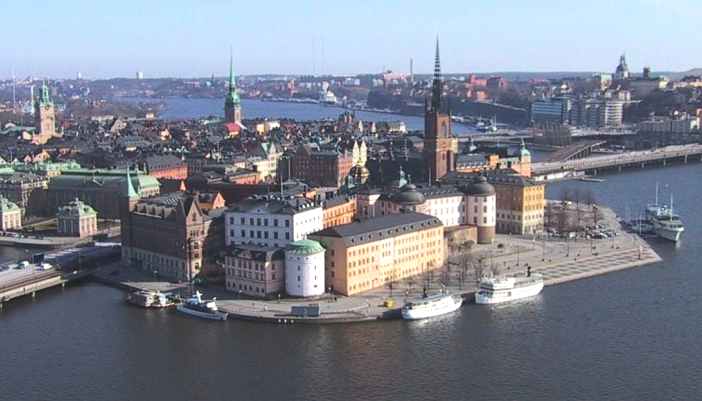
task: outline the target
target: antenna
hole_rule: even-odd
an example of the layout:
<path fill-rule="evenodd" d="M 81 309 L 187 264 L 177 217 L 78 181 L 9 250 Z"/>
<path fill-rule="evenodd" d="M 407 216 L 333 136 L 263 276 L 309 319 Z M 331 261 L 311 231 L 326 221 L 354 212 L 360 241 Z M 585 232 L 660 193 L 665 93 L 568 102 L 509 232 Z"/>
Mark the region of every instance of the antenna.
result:
<path fill-rule="evenodd" d="M 12 71 L 12 101 L 13 113 L 16 113 L 16 78 L 14 68 L 13 66 Z"/>

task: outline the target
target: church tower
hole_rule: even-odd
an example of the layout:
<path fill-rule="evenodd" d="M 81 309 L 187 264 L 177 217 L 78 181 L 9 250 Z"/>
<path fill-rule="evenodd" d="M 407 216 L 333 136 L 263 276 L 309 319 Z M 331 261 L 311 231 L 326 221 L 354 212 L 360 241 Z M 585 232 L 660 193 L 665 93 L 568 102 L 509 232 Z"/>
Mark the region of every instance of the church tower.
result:
<path fill-rule="evenodd" d="M 49 89 L 45 82 L 43 82 L 39 99 L 34 102 L 34 113 L 36 133 L 40 144 L 46 143 L 49 139 L 55 136 L 56 132 L 55 124 L 56 122 L 55 107 L 50 97 Z"/>
<path fill-rule="evenodd" d="M 452 136 L 451 129 L 450 113 L 447 106 L 442 98 L 443 92 L 443 83 L 441 73 L 439 49 L 439 42 L 437 37 L 436 46 L 435 61 L 431 100 L 425 111 L 424 154 L 430 181 L 435 181 L 443 177 L 449 172 L 455 170 L 455 156 L 457 152 L 457 140 Z"/>
<path fill-rule="evenodd" d="M 133 242 L 132 223 L 132 212 L 135 208 L 140 197 L 137 191 L 135 190 L 130 173 L 130 168 L 128 165 L 126 172 L 126 178 L 119 194 L 120 222 L 122 249 L 122 261 L 126 264 L 130 264 L 132 257 L 132 246 Z"/>
<path fill-rule="evenodd" d="M 241 123 L 242 116 L 241 115 L 241 108 L 239 96 L 237 92 L 233 68 L 233 58 L 230 53 L 230 68 L 229 75 L 228 92 L 226 96 L 224 109 L 226 122 L 235 123 Z"/>

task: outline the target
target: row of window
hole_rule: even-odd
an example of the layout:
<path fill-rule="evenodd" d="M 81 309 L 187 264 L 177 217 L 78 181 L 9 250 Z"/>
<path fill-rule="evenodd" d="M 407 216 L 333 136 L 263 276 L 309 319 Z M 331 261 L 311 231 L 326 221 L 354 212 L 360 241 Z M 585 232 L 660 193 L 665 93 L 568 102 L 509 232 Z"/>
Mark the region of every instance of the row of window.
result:
<path fill-rule="evenodd" d="M 249 225 L 254 226 L 269 226 L 269 219 L 264 217 L 264 218 L 259 217 L 257 218 L 250 217 L 248 220 L 249 221 Z M 279 218 L 272 218 L 272 227 L 279 227 Z M 243 217 L 240 217 L 240 225 L 246 225 L 247 218 Z M 289 227 L 290 223 L 289 219 L 283 219 L 283 223 L 285 227 Z M 235 225 L 235 218 L 230 216 L 229 222 L 231 225 Z"/>
<path fill-rule="evenodd" d="M 248 238 L 253 239 L 269 239 L 269 231 L 250 230 L 248 233 L 249 234 Z M 240 238 L 247 238 L 247 233 L 247 231 L 242 229 L 240 232 Z M 272 234 L 272 239 L 277 240 L 279 239 L 279 234 L 276 230 Z M 290 233 L 285 231 L 284 236 L 285 240 L 290 240 Z M 230 236 L 233 237 L 235 236 L 235 230 L 231 229 L 230 232 Z"/>

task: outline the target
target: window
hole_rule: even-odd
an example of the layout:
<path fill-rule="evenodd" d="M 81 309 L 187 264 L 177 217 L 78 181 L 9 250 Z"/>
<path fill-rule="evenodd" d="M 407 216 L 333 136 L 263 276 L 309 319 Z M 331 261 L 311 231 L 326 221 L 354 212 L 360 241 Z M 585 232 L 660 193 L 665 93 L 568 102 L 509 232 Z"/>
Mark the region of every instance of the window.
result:
<path fill-rule="evenodd" d="M 245 218 L 243 217 L 241 217 L 240 222 L 241 225 L 245 225 Z"/>
<path fill-rule="evenodd" d="M 256 221 L 256 225 L 259 226 L 261 225 L 261 218 L 257 218 Z"/>
<path fill-rule="evenodd" d="M 231 218 L 229 220 L 230 224 L 234 224 L 234 220 L 235 221 L 233 217 L 229 217 Z"/>
<path fill-rule="evenodd" d="M 278 225 L 278 220 L 277 218 L 273 220 L 274 226 L 277 227 Z"/>
<path fill-rule="evenodd" d="M 297 281 L 300 282 L 301 280 L 301 276 L 298 275 L 297 277 Z"/>
<path fill-rule="evenodd" d="M 249 224 L 253 226 L 254 224 L 254 218 L 250 218 L 249 222 L 251 223 Z"/>
<path fill-rule="evenodd" d="M 285 234 L 285 238 L 286 240 L 290 240 L 290 236 L 289 232 L 286 232 Z"/>
<path fill-rule="evenodd" d="M 268 220 L 266 217 L 264 220 L 264 226 L 268 226 Z"/>
<path fill-rule="evenodd" d="M 273 237 L 276 241 L 278 238 L 278 232 L 274 232 L 273 235 Z"/>
<path fill-rule="evenodd" d="M 285 227 L 289 227 L 290 226 L 290 222 L 287 218 L 285 221 Z"/>
<path fill-rule="evenodd" d="M 241 237 L 245 238 L 246 236 L 246 232 L 245 230 L 241 230 Z"/>

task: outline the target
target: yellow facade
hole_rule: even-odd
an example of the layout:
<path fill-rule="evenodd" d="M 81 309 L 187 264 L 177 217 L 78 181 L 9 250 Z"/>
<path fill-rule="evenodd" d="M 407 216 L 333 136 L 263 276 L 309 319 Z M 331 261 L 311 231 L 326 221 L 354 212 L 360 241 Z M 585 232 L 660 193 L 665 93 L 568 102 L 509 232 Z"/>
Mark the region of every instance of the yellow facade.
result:
<path fill-rule="evenodd" d="M 392 237 L 388 237 L 351 246 L 343 237 L 330 237 L 313 234 L 310 237 L 323 243 L 327 249 L 325 259 L 326 284 L 332 286 L 334 291 L 346 295 L 351 295 L 381 287 L 395 281 L 441 268 L 445 260 L 445 251 L 442 224 L 412 231 Z"/>

